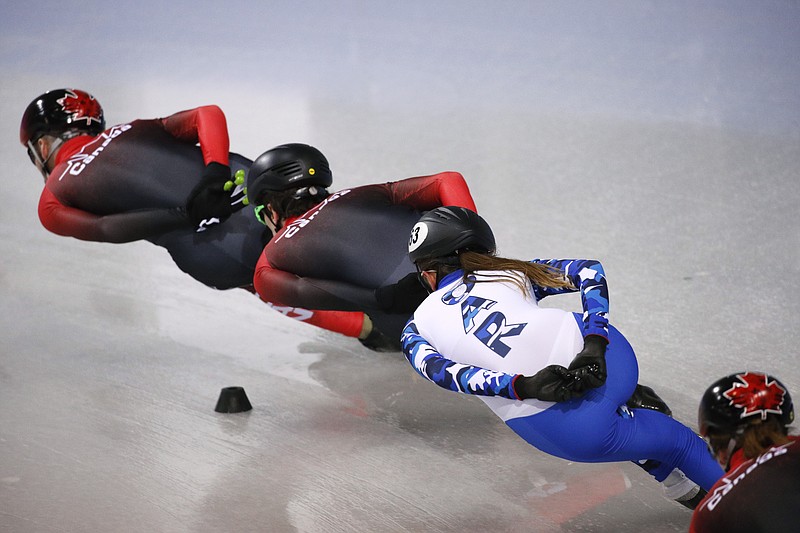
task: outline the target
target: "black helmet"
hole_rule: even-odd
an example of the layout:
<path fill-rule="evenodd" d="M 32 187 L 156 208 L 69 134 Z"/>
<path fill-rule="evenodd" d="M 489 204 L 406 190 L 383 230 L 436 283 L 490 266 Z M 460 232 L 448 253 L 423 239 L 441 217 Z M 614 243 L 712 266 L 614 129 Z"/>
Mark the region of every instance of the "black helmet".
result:
<path fill-rule="evenodd" d="M 35 99 L 29 104 L 23 115 L 20 128 L 20 142 L 27 147 L 29 142 L 35 141 L 43 135 L 49 134 L 59 136 L 68 131 L 75 131 L 95 135 L 105 130 L 105 120 L 103 110 L 98 101 L 90 94 L 84 91 L 75 89 L 58 89 L 46 92 Z"/>
<path fill-rule="evenodd" d="M 758 417 L 762 420 L 766 420 L 768 416 L 778 417 L 784 426 L 789 426 L 794 420 L 793 402 L 787 388 L 774 377 L 758 372 L 740 372 L 717 380 L 704 393 L 699 406 L 698 420 L 701 436 L 707 436 L 710 428 L 733 433 L 739 428 L 747 424 L 752 417 Z"/>
<path fill-rule="evenodd" d="M 491 229 L 484 219 L 473 211 L 462 207 L 448 206 L 434 209 L 424 214 L 413 228 L 409 240 L 408 246 L 409 258 L 415 263 L 422 259 L 434 258 L 451 256 L 462 250 L 468 250 L 489 253 L 494 253 L 496 249 L 495 240 Z"/>
<path fill-rule="evenodd" d="M 248 172 L 247 181 L 247 192 L 250 203 L 255 205 L 261 202 L 263 195 L 267 192 L 279 192 L 296 189 L 312 187 L 326 188 L 332 185 L 333 179 L 327 159 L 320 151 L 309 145 L 298 143 L 293 143 L 275 147 L 261 154 L 253 163 Z"/>

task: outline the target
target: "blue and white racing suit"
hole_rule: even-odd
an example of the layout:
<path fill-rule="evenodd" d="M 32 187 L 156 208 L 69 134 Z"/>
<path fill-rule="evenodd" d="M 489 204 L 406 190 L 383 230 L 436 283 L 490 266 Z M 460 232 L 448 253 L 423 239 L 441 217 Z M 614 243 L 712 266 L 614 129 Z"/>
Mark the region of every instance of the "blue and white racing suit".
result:
<path fill-rule="evenodd" d="M 607 322 L 608 296 L 603 268 L 598 262 L 587 260 L 533 260 L 563 270 L 576 289 L 545 289 L 534 286 L 519 272 L 477 272 L 463 281 L 463 271 L 454 272 L 440 280 L 438 287 L 418 308 L 404 330 L 402 338 L 403 350 L 408 360 L 421 375 L 446 389 L 479 396 L 507 425 L 530 444 L 551 455 L 578 462 L 599 462 L 656 460 L 662 465 L 650 473 L 660 482 L 676 467 L 707 491 L 724 473 L 711 456 L 704 441 L 689 428 L 662 413 L 647 409 L 622 409 L 638 382 L 638 365 L 632 348 L 623 335 Z M 606 350 L 607 380 L 601 387 L 589 390 L 583 397 L 560 403 L 547 402 L 534 399 L 518 400 L 512 382 L 521 375 L 530 376 L 552 363 L 567 367 L 583 346 L 583 337 L 589 334 L 601 335 L 610 340 Z M 581 290 L 584 316 L 558 309 L 539 307 L 538 302 L 544 296 Z M 497 273 L 515 277 L 530 288 L 531 297 L 527 296 L 510 280 L 498 280 Z"/>

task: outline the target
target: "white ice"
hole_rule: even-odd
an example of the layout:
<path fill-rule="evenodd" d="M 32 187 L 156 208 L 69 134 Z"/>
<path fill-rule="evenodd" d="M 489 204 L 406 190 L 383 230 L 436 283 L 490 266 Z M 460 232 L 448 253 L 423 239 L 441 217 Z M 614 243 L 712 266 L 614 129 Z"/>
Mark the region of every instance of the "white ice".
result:
<path fill-rule="evenodd" d="M 772 372 L 800 397 L 800 290 L 800 175 L 800 4 L 782 1 L 427 1 L 115 2 L 38 2 L 5 2 L 0 9 L 0 150 L 6 167 L 0 190 L 0 532 L 48 533 L 171 532 L 659 532 L 686 531 L 691 513 L 662 496 L 660 487 L 631 464 L 580 465 L 545 456 L 516 437 L 479 400 L 442 391 L 415 374 L 399 354 L 373 354 L 353 341 L 283 317 L 243 291 L 214 292 L 181 273 L 163 250 L 146 243 L 108 245 L 58 237 L 41 228 L 36 211 L 42 181 L 17 140 L 18 121 L 29 100 L 48 89 L 75 85 L 98 96 L 110 125 L 216 102 L 227 113 L 233 150 L 252 158 L 280 142 L 306 142 L 321 148 L 332 162 L 337 188 L 450 170 L 465 174 L 480 210 L 496 230 L 501 254 L 516 257 L 592 257 L 603 261 L 610 285 L 612 319 L 638 351 L 642 382 L 657 388 L 683 422 L 695 427 L 698 398 L 714 379 L 745 368 Z M 224 415 L 213 412 L 220 389 L 243 385 L 255 409 L 246 414 Z M 566 297 L 550 303 L 576 311 L 580 302 Z"/>

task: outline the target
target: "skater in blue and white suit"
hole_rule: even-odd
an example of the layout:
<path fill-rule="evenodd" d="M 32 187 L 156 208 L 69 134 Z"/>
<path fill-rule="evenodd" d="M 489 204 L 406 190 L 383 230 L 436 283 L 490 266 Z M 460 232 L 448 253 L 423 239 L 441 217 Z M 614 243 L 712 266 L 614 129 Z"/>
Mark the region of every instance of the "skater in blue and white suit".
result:
<path fill-rule="evenodd" d="M 404 353 L 411 364 L 424 377 L 449 390 L 478 396 L 515 432 L 533 446 L 551 455 L 577 462 L 635 461 L 664 485 L 666 495 L 691 509 L 724 473 L 701 438 L 689 428 L 663 413 L 650 409 L 629 409 L 625 405 L 637 385 L 638 369 L 635 353 L 623 335 L 608 323 L 608 293 L 602 264 L 591 260 L 535 260 L 530 262 L 495 257 L 495 239 L 487 223 L 473 211 L 456 207 L 441 207 L 424 214 L 412 231 L 408 253 L 420 272 L 420 280 L 432 292 L 416 311 L 401 335 Z M 584 311 L 583 315 L 552 308 L 540 308 L 538 303 L 544 296 L 580 290 Z"/>

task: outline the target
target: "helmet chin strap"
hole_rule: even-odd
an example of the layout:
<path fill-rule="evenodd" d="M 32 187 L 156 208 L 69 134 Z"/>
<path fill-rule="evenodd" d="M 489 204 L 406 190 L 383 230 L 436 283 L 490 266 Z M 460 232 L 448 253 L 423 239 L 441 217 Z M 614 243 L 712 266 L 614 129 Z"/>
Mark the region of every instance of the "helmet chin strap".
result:
<path fill-rule="evenodd" d="M 266 218 L 266 225 L 272 230 L 273 234 L 277 234 L 277 233 L 283 226 L 282 220 L 279 216 L 277 222 L 274 222 L 269 215 Z"/>
<path fill-rule="evenodd" d="M 265 207 L 267 212 L 264 218 L 264 222 L 267 227 L 272 231 L 273 235 L 277 234 L 279 230 L 283 228 L 283 219 L 269 206 Z M 277 220 L 274 222 L 272 218 L 273 212 L 276 216 Z"/>
<path fill-rule="evenodd" d="M 50 145 L 47 159 L 43 160 L 39 150 L 31 140 L 27 141 L 29 153 L 34 164 L 39 170 L 41 173 L 45 182 L 46 182 L 50 171 L 47 169 L 48 164 L 54 156 L 64 141 L 60 138 L 55 138 Z"/>
<path fill-rule="evenodd" d="M 725 470 L 729 470 L 732 456 L 734 452 L 738 447 L 738 442 L 740 438 L 744 432 L 744 428 L 739 428 L 731 437 L 728 443 L 726 454 L 726 463 L 724 466 Z"/>

